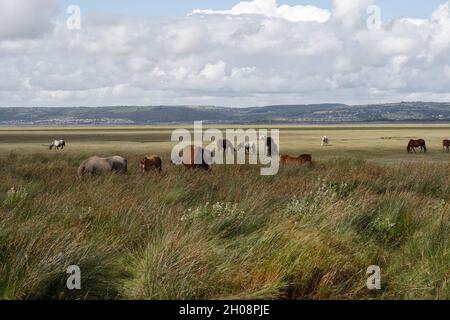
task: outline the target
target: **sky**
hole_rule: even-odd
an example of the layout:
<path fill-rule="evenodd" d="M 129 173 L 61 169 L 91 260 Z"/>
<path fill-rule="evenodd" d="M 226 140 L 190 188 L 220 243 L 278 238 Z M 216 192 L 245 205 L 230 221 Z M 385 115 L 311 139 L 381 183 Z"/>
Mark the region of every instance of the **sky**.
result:
<path fill-rule="evenodd" d="M 79 5 L 87 14 L 98 13 L 108 13 L 134 15 L 161 16 L 180 16 L 185 15 L 196 9 L 203 9 L 226 10 L 236 5 L 240 1 L 232 0 L 167 0 L 161 1 L 149 0 L 64 0 L 60 2 L 62 9 L 74 4 Z M 374 3 L 380 6 L 386 19 L 390 19 L 400 17 L 428 18 L 431 14 L 444 1 L 440 0 L 379 0 Z M 333 5 L 331 0 L 305 0 L 301 1 L 297 0 L 284 0 L 277 3 L 282 4 L 292 5 L 312 5 L 331 10 Z"/>
<path fill-rule="evenodd" d="M 0 106 L 30 107 L 41 106 L 169 105 L 216 105 L 238 107 L 278 104 L 296 104 L 333 102 L 357 104 L 409 101 L 450 101 L 450 6 L 447 0 L 308 0 L 301 1 L 269 0 L 234 1 L 224 0 L 198 1 L 177 0 L 155 1 L 131 0 L 0 0 Z M 65 11 L 71 5 L 78 5 L 81 10 L 80 28 L 71 28 L 77 20 Z"/>

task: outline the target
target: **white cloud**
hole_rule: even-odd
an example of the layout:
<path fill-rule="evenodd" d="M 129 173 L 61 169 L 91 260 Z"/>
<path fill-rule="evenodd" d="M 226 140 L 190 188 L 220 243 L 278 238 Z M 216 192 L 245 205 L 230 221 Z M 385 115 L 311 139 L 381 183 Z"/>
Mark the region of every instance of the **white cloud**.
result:
<path fill-rule="evenodd" d="M 364 15 L 366 14 L 367 8 L 373 4 L 375 0 L 333 0 L 334 10 L 332 16 L 343 25 L 348 28 L 354 27 L 356 25 L 361 24 L 365 22 Z"/>
<path fill-rule="evenodd" d="M 432 20 L 431 18 L 433 31 L 428 58 L 431 61 L 443 55 L 447 55 L 450 47 L 450 2 L 447 3 L 442 5 L 432 14 Z"/>
<path fill-rule="evenodd" d="M 211 64 L 209 63 L 205 65 L 205 66 L 200 73 L 200 75 L 204 77 L 208 80 L 211 80 L 216 81 L 225 79 L 226 75 L 225 72 L 226 64 L 222 61 L 220 61 L 215 64 Z"/>
<path fill-rule="evenodd" d="M 444 69 L 445 74 L 449 79 L 450 77 L 450 66 L 448 65 L 446 65 Z"/>
<path fill-rule="evenodd" d="M 54 15 L 41 14 L 42 18 L 33 21 L 34 29 L 26 23 L 10 22 L 0 30 L 0 104 L 21 106 L 157 104 L 209 104 L 239 106 L 248 105 L 329 102 L 363 103 L 414 99 L 427 100 L 450 100 L 450 16 L 448 3 L 441 6 L 427 19 L 415 20 L 407 17 L 385 22 L 380 29 L 369 30 L 365 25 L 366 6 L 373 2 L 367 0 L 357 1 L 335 0 L 335 7 L 328 18 L 320 22 L 317 16 L 309 21 L 301 18 L 306 6 L 280 6 L 274 1 L 255 1 L 239 5 L 229 10 L 213 14 L 195 14 L 177 18 L 95 17 L 83 16 L 82 29 L 77 31 L 68 30 L 63 20 L 54 21 Z M 16 16 L 27 16 L 29 8 L 24 8 Z M 52 1 L 38 0 L 51 8 Z M 10 1 L 0 0 L 1 5 L 14 3 Z"/>
<path fill-rule="evenodd" d="M 0 0 L 0 39 L 30 38 L 42 35 L 52 29 L 52 20 L 56 15 L 58 11 L 58 0 L 29 0 L 25 1 L 17 0 Z"/>
<path fill-rule="evenodd" d="M 245 14 L 252 15 L 260 15 L 268 17 L 281 18 L 292 22 L 309 21 L 314 21 L 322 23 L 328 21 L 331 15 L 328 10 L 319 8 L 311 5 L 298 5 L 294 6 L 284 5 L 278 6 L 276 0 L 255 0 L 251 1 L 243 1 L 236 5 L 230 10 L 194 10 L 191 14 L 213 14 L 236 15 L 241 15 Z"/>

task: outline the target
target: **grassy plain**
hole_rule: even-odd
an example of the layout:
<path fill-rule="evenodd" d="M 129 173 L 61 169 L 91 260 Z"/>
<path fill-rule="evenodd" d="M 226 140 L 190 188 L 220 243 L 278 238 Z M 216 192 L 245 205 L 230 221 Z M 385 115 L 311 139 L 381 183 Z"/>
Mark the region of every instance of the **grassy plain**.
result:
<path fill-rule="evenodd" d="M 406 125 L 385 125 L 309 126 L 262 126 L 262 128 L 279 128 L 281 133 L 281 152 L 289 154 L 312 153 L 317 159 L 324 160 L 342 156 L 385 163 L 397 163 L 403 161 L 430 161 L 435 162 L 448 161 L 450 157 L 442 152 L 442 140 L 450 137 L 450 125 Z M 182 126 L 155 126 L 153 127 L 79 127 L 57 128 L 53 127 L 41 128 L 0 128 L 0 155 L 12 152 L 19 154 L 30 154 L 43 153 L 48 155 L 46 148 L 50 141 L 57 138 L 65 139 L 71 146 L 64 153 L 70 156 L 89 155 L 95 153 L 108 155 L 114 153 L 142 155 L 149 153 L 168 154 L 175 143 L 169 142 L 172 131 Z M 407 143 L 412 138 L 421 138 L 425 139 L 431 152 L 425 156 L 418 155 L 411 157 L 405 152 Z M 330 146 L 326 148 L 319 146 L 322 135 L 328 135 L 330 139 Z M 255 126 L 234 126 L 234 128 L 258 128 Z M 189 125 L 182 127 L 190 129 Z M 211 126 L 204 126 L 205 130 Z"/>
<path fill-rule="evenodd" d="M 442 139 L 450 137 L 450 125 L 357 125 L 353 126 L 281 126 L 281 152 L 293 155 L 312 152 L 315 162 L 313 166 L 282 168 L 277 176 L 260 177 L 258 168 L 251 166 L 214 167 L 211 172 L 191 172 L 168 165 L 173 127 L 58 128 L 0 128 L 0 299 L 97 299 L 214 299 L 450 299 L 450 155 L 442 152 Z M 76 177 L 77 167 L 84 157 L 95 155 L 123 155 L 130 160 L 129 174 L 122 176 L 114 175 L 81 180 Z M 165 162 L 163 174 L 141 175 L 136 162 L 145 154 L 161 154 Z M 66 290 L 66 267 L 77 264 L 82 270 L 82 291 Z M 369 265 L 379 265 L 382 271 L 382 290 L 368 291 L 366 270 Z M 406 154 L 407 140 L 417 137 L 427 139 L 429 150 L 427 154 Z M 48 150 L 47 145 L 52 139 L 67 140 L 67 149 L 60 152 Z M 320 138 L 325 134 L 330 137 L 330 147 L 320 147 Z"/>

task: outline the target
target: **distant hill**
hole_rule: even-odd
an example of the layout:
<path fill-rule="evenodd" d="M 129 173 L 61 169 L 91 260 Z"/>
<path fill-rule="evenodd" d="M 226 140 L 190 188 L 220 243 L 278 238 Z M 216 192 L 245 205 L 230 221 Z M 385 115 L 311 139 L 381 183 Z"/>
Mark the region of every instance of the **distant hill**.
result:
<path fill-rule="evenodd" d="M 88 107 L 54 108 L 0 108 L 0 125 L 133 125 L 186 123 L 196 121 L 203 121 L 207 123 L 335 123 L 390 122 L 439 122 L 450 121 L 450 103 L 408 102 L 401 103 L 362 105 L 328 104 L 300 105 L 284 105 L 244 108 L 173 106 L 150 106 L 146 107 L 124 106 L 86 108 Z"/>

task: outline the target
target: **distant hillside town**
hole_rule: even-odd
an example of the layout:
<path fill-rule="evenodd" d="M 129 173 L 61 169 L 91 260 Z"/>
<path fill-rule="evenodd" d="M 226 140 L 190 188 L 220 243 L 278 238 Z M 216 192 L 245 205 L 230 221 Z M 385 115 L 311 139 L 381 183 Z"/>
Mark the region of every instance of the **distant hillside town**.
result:
<path fill-rule="evenodd" d="M 284 105 L 244 108 L 204 106 L 138 106 L 90 107 L 56 107 L 14 108 L 6 107 L 0 108 L 0 125 L 9 125 L 13 126 L 30 125 L 42 126 L 47 125 L 137 125 L 189 123 L 195 121 L 203 121 L 207 123 L 273 123 L 288 124 L 303 123 L 316 124 L 382 122 L 443 122 L 450 121 L 450 103 L 410 102 L 401 102 L 399 103 L 362 105 L 328 104 L 296 105 Z"/>

